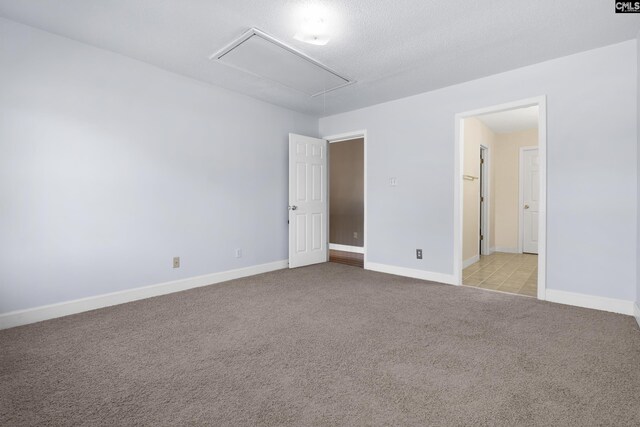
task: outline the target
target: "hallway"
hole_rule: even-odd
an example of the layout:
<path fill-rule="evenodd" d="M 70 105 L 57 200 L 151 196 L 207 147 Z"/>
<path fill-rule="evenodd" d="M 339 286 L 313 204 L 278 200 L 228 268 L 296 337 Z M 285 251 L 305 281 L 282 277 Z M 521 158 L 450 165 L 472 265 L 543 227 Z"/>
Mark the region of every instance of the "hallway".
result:
<path fill-rule="evenodd" d="M 537 292 L 538 256 L 533 254 L 523 254 L 501 253 L 497 252 L 487 256 L 481 256 L 480 260 L 463 270 L 463 285 L 535 297 L 537 296 Z"/>

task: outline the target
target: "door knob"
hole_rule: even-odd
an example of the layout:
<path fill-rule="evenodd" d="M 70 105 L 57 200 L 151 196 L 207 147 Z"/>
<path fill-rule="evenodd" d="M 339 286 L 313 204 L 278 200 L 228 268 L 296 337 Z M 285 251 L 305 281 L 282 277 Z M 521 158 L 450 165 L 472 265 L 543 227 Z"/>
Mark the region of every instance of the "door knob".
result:
<path fill-rule="evenodd" d="M 525 204 L 524 207 L 524 209 L 529 209 L 530 206 L 527 204 Z"/>
<path fill-rule="evenodd" d="M 297 210 L 298 207 L 294 205 L 293 206 L 289 206 L 288 209 L 291 210 Z"/>

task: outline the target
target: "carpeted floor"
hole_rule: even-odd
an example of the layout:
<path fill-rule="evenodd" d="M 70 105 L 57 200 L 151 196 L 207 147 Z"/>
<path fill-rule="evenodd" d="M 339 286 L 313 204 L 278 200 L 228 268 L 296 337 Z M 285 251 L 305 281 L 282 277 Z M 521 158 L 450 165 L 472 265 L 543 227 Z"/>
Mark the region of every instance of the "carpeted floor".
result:
<path fill-rule="evenodd" d="M 536 301 L 535 299 L 465 287 L 456 287 L 382 274 L 338 264 L 329 263 L 295 270 L 285 270 L 16 328 L 0 331 L 0 425 L 201 425 L 240 426 L 244 425 L 291 426 L 353 425 L 640 425 L 640 332 L 632 317 Z"/>

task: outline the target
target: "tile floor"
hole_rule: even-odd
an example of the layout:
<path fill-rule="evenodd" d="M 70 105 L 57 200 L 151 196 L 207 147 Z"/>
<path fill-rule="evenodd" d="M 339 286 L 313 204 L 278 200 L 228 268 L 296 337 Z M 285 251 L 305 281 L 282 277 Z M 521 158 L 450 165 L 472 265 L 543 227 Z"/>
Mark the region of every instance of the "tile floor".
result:
<path fill-rule="evenodd" d="M 537 294 L 537 268 L 538 262 L 537 255 L 529 254 L 521 254 L 501 253 L 497 252 L 490 255 L 482 256 L 479 261 L 463 270 L 463 285 L 512 293 L 535 297 Z"/>

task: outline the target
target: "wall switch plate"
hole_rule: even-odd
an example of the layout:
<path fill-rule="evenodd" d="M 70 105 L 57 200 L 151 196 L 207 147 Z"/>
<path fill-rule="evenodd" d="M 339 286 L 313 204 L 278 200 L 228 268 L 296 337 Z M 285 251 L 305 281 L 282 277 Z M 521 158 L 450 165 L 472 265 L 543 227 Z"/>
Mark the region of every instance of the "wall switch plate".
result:
<path fill-rule="evenodd" d="M 358 238 L 358 234 L 357 232 L 353 232 L 353 238 L 356 239 Z"/>
<path fill-rule="evenodd" d="M 235 253 L 235 257 L 237 258 L 241 258 L 242 256 L 242 249 L 236 249 Z"/>
<path fill-rule="evenodd" d="M 423 259 L 422 249 L 416 249 L 416 255 L 417 259 Z"/>
<path fill-rule="evenodd" d="M 179 268 L 180 266 L 180 257 L 174 257 L 173 260 L 173 268 Z"/>
<path fill-rule="evenodd" d="M 390 176 L 389 181 L 390 186 L 394 187 L 397 186 L 397 178 L 395 177 L 391 177 Z"/>

